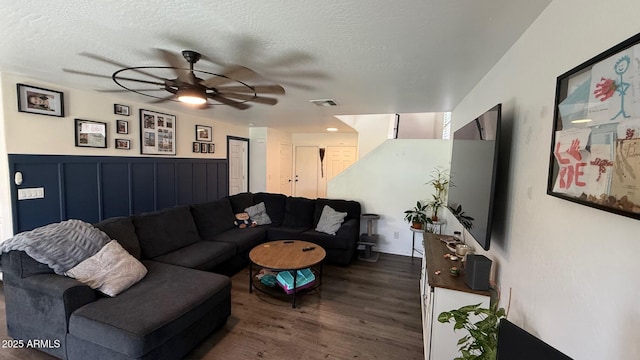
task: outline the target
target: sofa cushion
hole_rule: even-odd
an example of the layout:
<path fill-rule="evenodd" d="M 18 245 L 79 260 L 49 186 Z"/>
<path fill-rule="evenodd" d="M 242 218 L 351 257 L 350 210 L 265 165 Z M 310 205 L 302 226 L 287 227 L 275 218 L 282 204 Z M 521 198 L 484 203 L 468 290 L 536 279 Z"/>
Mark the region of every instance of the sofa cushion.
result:
<path fill-rule="evenodd" d="M 112 297 L 117 295 L 142 279 L 147 274 L 147 269 L 136 259 L 121 246 L 116 240 L 112 240 L 94 255 L 86 259 L 65 273 L 65 275 L 72 277 L 105 294 Z"/>
<path fill-rule="evenodd" d="M 266 208 L 264 202 L 261 202 L 257 204 L 249 207 L 244 210 L 249 215 L 250 219 L 258 225 L 267 225 L 272 223 L 271 219 L 266 211 Z"/>
<path fill-rule="evenodd" d="M 278 240 L 292 239 L 295 240 L 305 240 L 301 238 L 303 233 L 310 229 L 306 227 L 269 227 L 268 229 L 267 240 L 271 241 Z M 324 234 L 325 237 L 329 235 Z"/>
<path fill-rule="evenodd" d="M 197 228 L 188 206 L 181 206 L 150 213 L 134 216 L 133 220 L 140 243 L 143 259 L 153 258 L 170 252 L 201 240 L 199 236 Z"/>
<path fill-rule="evenodd" d="M 131 217 L 116 217 L 107 219 L 93 225 L 104 232 L 112 239 L 117 240 L 119 244 L 137 259 L 141 259 L 141 252 L 139 240 L 135 232 L 135 226 L 133 225 L 133 221 Z"/>
<path fill-rule="evenodd" d="M 302 240 L 314 243 L 323 247 L 325 250 L 330 249 L 347 249 L 351 247 L 355 242 L 353 239 L 338 235 L 334 236 L 328 235 L 326 233 L 320 232 L 313 230 L 307 230 L 302 233 L 299 238 Z"/>
<path fill-rule="evenodd" d="M 236 253 L 239 254 L 248 251 L 265 240 L 267 231 L 265 227 L 256 227 L 252 228 L 246 228 L 242 229 L 236 228 L 217 235 L 213 240 L 215 242 L 223 242 L 231 244 L 236 248 Z"/>
<path fill-rule="evenodd" d="M 236 255 L 236 248 L 233 244 L 221 242 L 207 241 L 200 241 L 169 253 L 153 258 L 154 261 L 176 265 L 190 268 L 209 271 L 213 269 L 218 265 L 231 258 Z"/>
<path fill-rule="evenodd" d="M 311 228 L 314 224 L 314 217 L 315 205 L 314 200 L 300 197 L 286 197 L 285 215 L 281 226 L 290 227 L 302 227 Z"/>
<path fill-rule="evenodd" d="M 272 225 L 277 226 L 281 225 L 284 218 L 286 202 L 287 196 L 282 194 L 260 193 L 254 194 L 254 199 L 255 203 L 263 202 L 265 205 L 266 211 L 272 221 Z"/>
<path fill-rule="evenodd" d="M 216 309 L 227 316 L 230 314 L 230 293 L 231 283 L 228 277 L 221 275 L 153 261 L 142 261 L 149 272 L 144 279 L 114 298 L 101 298 L 78 309 L 72 313 L 69 322 L 69 333 L 78 338 L 108 348 L 129 358 L 140 358 L 179 334 L 208 313 Z"/>
<path fill-rule="evenodd" d="M 232 209 L 234 214 L 244 212 L 244 208 L 245 209 L 255 204 L 254 201 L 253 194 L 249 192 L 244 192 L 246 193 L 241 193 L 233 195 L 228 197 L 231 203 Z"/>
<path fill-rule="evenodd" d="M 314 227 L 317 226 L 319 220 L 325 205 L 329 206 L 333 209 L 339 212 L 346 212 L 347 214 L 345 221 L 349 219 L 360 219 L 361 211 L 361 207 L 359 202 L 350 200 L 332 199 L 319 198 L 315 202 L 315 210 L 313 223 Z"/>
<path fill-rule="evenodd" d="M 336 235 L 336 232 L 340 227 L 344 220 L 347 215 L 347 212 L 338 212 L 329 206 L 325 205 L 322 212 L 321 216 L 316 226 L 315 231 L 322 232 L 331 235 Z"/>
<path fill-rule="evenodd" d="M 215 201 L 193 205 L 191 207 L 191 211 L 200 235 L 204 241 L 209 239 L 220 233 L 234 228 L 234 223 L 235 219 L 229 198 L 226 197 Z"/>

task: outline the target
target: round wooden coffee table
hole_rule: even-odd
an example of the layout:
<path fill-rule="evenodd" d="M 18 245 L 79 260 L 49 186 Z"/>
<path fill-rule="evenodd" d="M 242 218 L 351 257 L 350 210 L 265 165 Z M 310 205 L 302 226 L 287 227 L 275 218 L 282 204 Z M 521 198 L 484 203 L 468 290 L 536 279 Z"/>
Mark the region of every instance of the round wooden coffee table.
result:
<path fill-rule="evenodd" d="M 249 254 L 250 262 L 249 287 L 251 293 L 254 287 L 262 292 L 269 293 L 255 286 L 253 282 L 253 264 L 275 271 L 293 271 L 294 281 L 292 307 L 296 308 L 297 280 L 297 270 L 318 266 L 319 268 L 316 285 L 311 288 L 306 290 L 316 289 L 320 286 L 322 279 L 322 263 L 326 255 L 326 251 L 319 245 L 308 242 L 297 240 L 279 240 L 265 243 L 257 246 L 252 249 Z"/>

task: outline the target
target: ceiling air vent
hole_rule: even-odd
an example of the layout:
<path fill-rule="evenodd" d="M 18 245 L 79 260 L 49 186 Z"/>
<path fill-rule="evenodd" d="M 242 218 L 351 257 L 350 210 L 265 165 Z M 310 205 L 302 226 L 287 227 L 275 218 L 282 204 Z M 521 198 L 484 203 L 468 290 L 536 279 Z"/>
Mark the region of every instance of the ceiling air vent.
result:
<path fill-rule="evenodd" d="M 309 101 L 317 106 L 322 106 L 326 107 L 333 106 L 337 106 L 337 103 L 332 99 L 319 99 L 315 100 L 309 100 Z"/>

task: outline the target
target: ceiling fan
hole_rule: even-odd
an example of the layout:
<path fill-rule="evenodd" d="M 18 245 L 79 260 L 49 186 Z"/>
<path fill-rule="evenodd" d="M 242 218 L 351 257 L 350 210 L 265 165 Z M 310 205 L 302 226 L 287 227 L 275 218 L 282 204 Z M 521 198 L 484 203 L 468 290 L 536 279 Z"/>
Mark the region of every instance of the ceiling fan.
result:
<path fill-rule="evenodd" d="M 116 92 L 129 91 L 146 96 L 157 98 L 155 102 L 174 101 L 189 104 L 202 109 L 218 105 L 227 105 L 237 109 L 243 110 L 250 107 L 250 102 L 272 105 L 277 104 L 278 98 L 264 96 L 260 94 L 284 95 L 285 91 L 283 87 L 277 84 L 263 85 L 250 85 L 248 80 L 258 75 L 252 70 L 242 66 L 233 66 L 226 69 L 220 74 L 194 69 L 194 65 L 201 57 L 200 53 L 190 50 L 183 50 L 182 55 L 189 65 L 187 69 L 183 64 L 183 60 L 177 55 L 162 49 L 155 49 L 169 66 L 150 66 L 130 67 L 112 60 L 94 54 L 82 53 L 81 55 L 121 67 L 110 76 L 102 75 L 67 69 L 62 69 L 66 72 L 77 74 L 110 78 L 125 90 L 102 90 L 102 92 Z M 168 92 L 169 95 L 161 94 L 157 96 L 158 92 Z"/>

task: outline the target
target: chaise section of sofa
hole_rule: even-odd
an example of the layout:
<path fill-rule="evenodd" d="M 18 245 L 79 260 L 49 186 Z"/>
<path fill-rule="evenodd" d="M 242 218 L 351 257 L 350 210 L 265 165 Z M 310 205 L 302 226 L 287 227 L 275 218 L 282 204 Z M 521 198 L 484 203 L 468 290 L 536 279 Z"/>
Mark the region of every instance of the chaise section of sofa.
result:
<path fill-rule="evenodd" d="M 173 359 L 182 358 L 211 332 L 224 324 L 231 312 L 230 297 L 231 282 L 228 277 L 216 274 L 153 261 L 143 261 L 144 265 L 149 270 L 145 279 L 114 298 L 103 297 L 80 308 L 71 314 L 69 322 L 68 348 L 67 359 Z"/>

